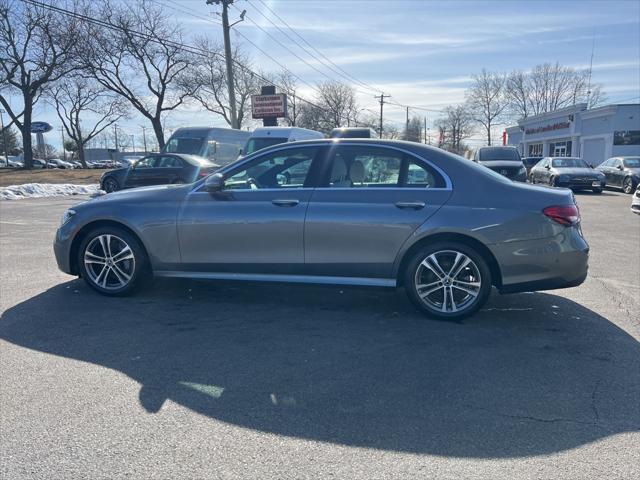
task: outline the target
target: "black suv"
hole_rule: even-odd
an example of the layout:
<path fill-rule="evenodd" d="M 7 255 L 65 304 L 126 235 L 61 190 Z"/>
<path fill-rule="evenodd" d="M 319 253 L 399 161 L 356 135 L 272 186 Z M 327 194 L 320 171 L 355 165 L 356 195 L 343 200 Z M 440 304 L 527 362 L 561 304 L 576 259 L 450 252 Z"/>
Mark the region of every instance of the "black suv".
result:
<path fill-rule="evenodd" d="M 500 147 L 481 147 L 475 152 L 474 161 L 481 164 L 514 181 L 526 182 L 527 178 L 527 171 L 518 151 L 515 147 L 502 146 Z"/>

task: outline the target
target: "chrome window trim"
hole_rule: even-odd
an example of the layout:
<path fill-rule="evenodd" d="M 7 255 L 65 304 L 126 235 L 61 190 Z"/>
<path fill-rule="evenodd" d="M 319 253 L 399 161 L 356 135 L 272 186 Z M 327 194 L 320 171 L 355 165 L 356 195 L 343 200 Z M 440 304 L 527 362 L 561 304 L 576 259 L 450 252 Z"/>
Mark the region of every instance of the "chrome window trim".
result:
<path fill-rule="evenodd" d="M 271 154 L 290 149 L 310 147 L 322 147 L 326 146 L 329 148 L 339 146 L 361 146 L 382 148 L 386 148 L 398 151 L 410 156 L 419 161 L 425 163 L 438 172 L 445 179 L 445 187 L 433 188 L 395 187 L 399 190 L 442 191 L 449 191 L 453 189 L 453 185 L 449 176 L 439 167 L 430 161 L 406 149 L 390 145 L 366 142 L 350 143 L 341 144 L 337 142 L 307 143 L 302 145 L 292 142 L 279 145 L 272 150 L 260 153 L 259 151 L 242 159 L 240 163 L 229 165 L 221 168 L 213 173 L 222 173 L 224 176 L 229 170 L 233 170 L 242 166 L 264 155 Z M 354 187 L 315 187 L 310 189 L 336 190 L 339 189 L 354 190 Z M 357 187 L 356 190 L 371 189 L 377 190 L 388 188 L 386 187 Z M 204 184 L 204 180 L 201 185 L 197 185 L 190 193 L 200 193 L 200 189 Z M 275 191 L 281 191 L 280 189 L 269 189 Z M 258 189 L 262 191 L 270 190 L 268 189 Z M 241 191 L 239 189 L 234 191 Z"/>

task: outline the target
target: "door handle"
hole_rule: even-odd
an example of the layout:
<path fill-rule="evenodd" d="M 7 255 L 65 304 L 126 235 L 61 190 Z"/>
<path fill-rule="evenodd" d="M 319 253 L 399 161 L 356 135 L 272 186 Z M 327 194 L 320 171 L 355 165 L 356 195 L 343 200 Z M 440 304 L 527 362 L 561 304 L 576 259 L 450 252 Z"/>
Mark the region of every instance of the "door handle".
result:
<path fill-rule="evenodd" d="M 291 207 L 295 206 L 299 204 L 299 200 L 295 199 L 276 199 L 272 200 L 272 202 L 275 206 L 287 207 Z"/>
<path fill-rule="evenodd" d="M 396 208 L 404 209 L 408 209 L 419 210 L 425 207 L 427 205 L 423 202 L 399 202 L 395 203 Z"/>

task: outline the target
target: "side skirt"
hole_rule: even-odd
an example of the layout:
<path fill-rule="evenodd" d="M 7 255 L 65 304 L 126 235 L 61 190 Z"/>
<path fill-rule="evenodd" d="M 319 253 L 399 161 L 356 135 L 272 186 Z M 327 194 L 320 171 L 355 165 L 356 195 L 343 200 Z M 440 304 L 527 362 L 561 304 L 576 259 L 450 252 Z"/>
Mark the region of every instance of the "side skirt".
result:
<path fill-rule="evenodd" d="M 154 271 L 154 275 L 158 277 L 181 278 L 220 280 L 259 281 L 274 282 L 339 285 L 369 286 L 380 287 L 397 287 L 397 279 L 351 277 L 327 276 L 295 275 L 269 274 L 235 273 L 219 272 L 168 271 Z"/>

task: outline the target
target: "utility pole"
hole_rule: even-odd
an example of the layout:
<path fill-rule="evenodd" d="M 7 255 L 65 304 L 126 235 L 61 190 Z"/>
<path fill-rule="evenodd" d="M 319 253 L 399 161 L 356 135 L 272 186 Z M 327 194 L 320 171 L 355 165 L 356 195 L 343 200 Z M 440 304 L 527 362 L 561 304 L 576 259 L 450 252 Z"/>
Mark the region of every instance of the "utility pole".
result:
<path fill-rule="evenodd" d="M 384 99 L 390 97 L 390 95 L 385 95 L 384 93 L 380 93 L 382 94 L 378 96 L 374 96 L 374 98 L 379 99 L 380 107 L 380 117 L 379 130 L 379 134 L 380 138 L 382 138 L 383 132 L 383 113 Z"/>
<path fill-rule="evenodd" d="M 424 143 L 427 144 L 427 119 L 425 115 L 424 120 Z"/>
<path fill-rule="evenodd" d="M 6 131 L 4 125 L 3 118 L 3 114 L 7 112 L 3 109 L 0 109 L 0 126 L 2 130 L 3 138 L 3 148 L 5 156 L 5 166 L 7 167 L 9 166 L 8 159 L 8 151 L 7 138 Z"/>
<path fill-rule="evenodd" d="M 142 125 L 141 127 L 143 132 L 143 136 L 144 152 L 147 153 L 146 133 L 146 127 Z"/>
<path fill-rule="evenodd" d="M 64 145 L 65 143 L 64 131 L 64 127 L 60 127 L 60 131 L 62 136 L 62 146 L 63 156 L 63 160 L 66 161 L 66 150 Z"/>
<path fill-rule="evenodd" d="M 405 136 L 405 140 L 409 140 L 409 108 L 407 105 L 406 110 L 406 119 Z"/>
<path fill-rule="evenodd" d="M 135 139 L 134 134 L 131 134 L 130 137 L 131 137 L 132 147 L 132 152 L 135 152 Z"/>
<path fill-rule="evenodd" d="M 237 119 L 233 67 L 233 60 L 231 52 L 230 32 L 230 28 L 236 24 L 244 20 L 245 10 L 241 13 L 239 20 L 230 25 L 228 19 L 228 7 L 233 4 L 234 0 L 206 0 L 206 4 L 211 5 L 211 4 L 222 5 L 222 20 L 227 76 L 228 93 L 230 106 L 231 122 L 231 127 L 234 129 L 240 129 Z"/>
<path fill-rule="evenodd" d="M 115 149 L 117 152 L 119 148 L 118 141 L 118 134 L 117 129 L 118 131 L 118 127 L 117 123 L 114 123 L 114 127 L 115 145 Z"/>

